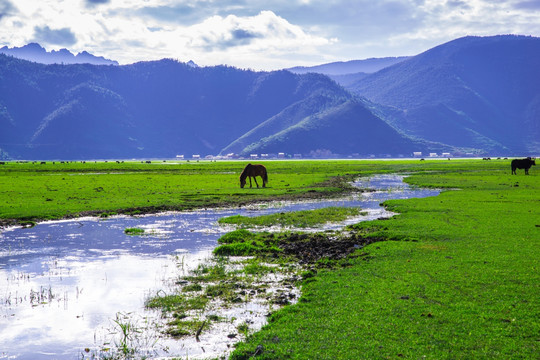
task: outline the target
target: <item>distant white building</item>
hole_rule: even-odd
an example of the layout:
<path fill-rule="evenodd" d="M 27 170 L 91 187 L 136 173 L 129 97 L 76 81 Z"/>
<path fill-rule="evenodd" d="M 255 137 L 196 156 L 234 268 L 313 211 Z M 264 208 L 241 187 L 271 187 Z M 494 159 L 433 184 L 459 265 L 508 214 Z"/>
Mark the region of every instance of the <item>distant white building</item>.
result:
<path fill-rule="evenodd" d="M 253 159 L 257 159 L 258 157 L 258 155 L 256 154 L 250 154 L 250 158 Z"/>
<path fill-rule="evenodd" d="M 438 154 L 436 153 L 429 153 L 429 157 L 438 157 Z"/>
<path fill-rule="evenodd" d="M 278 158 L 285 158 L 285 153 L 281 152 L 278 153 Z"/>
<path fill-rule="evenodd" d="M 422 152 L 413 152 L 413 157 L 422 157 Z"/>
<path fill-rule="evenodd" d="M 179 159 L 184 159 L 184 155 L 176 155 L 176 158 Z"/>
<path fill-rule="evenodd" d="M 266 154 L 261 154 L 261 158 L 264 159 L 268 159 L 268 156 L 270 155 Z"/>
<path fill-rule="evenodd" d="M 444 152 L 440 155 L 443 157 L 450 157 L 452 156 L 451 153 L 445 152 Z"/>
<path fill-rule="evenodd" d="M 200 155 L 196 154 L 195 154 L 191 156 L 193 157 L 191 158 L 196 159 L 200 159 Z"/>

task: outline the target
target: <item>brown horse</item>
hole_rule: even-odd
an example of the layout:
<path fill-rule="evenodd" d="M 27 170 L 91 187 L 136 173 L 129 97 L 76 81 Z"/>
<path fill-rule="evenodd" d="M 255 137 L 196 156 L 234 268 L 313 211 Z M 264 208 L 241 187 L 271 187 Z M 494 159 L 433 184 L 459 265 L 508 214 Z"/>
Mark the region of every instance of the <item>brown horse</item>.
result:
<path fill-rule="evenodd" d="M 258 188 L 259 186 L 256 179 L 256 176 L 260 176 L 263 181 L 263 187 L 266 187 L 266 183 L 268 182 L 267 170 L 266 170 L 265 166 L 259 164 L 257 165 L 252 165 L 250 162 L 244 169 L 240 176 L 240 185 L 242 189 L 246 183 L 246 178 L 249 177 L 250 185 L 250 189 L 252 186 L 251 178 L 253 178 Z"/>

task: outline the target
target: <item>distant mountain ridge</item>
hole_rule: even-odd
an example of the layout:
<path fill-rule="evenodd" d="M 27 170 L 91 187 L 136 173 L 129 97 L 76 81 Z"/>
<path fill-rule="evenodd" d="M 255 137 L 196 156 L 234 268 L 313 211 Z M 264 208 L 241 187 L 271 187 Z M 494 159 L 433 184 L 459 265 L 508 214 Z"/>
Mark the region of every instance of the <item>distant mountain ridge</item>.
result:
<path fill-rule="evenodd" d="M 345 75 L 359 73 L 363 73 L 368 74 L 373 73 L 403 61 L 409 58 L 408 56 L 401 57 L 372 58 L 361 60 L 354 60 L 343 62 L 335 62 L 309 67 L 299 66 L 286 69 L 298 74 L 303 74 L 311 72 L 324 74 L 327 75 Z"/>
<path fill-rule="evenodd" d="M 0 55 L 0 157 L 19 159 L 71 159 L 173 157 L 177 154 L 222 155 L 233 153 L 244 156 L 263 153 L 301 154 L 305 156 L 411 156 L 413 152 L 513 156 L 534 156 L 540 153 L 540 38 L 521 36 L 462 37 L 376 71 L 339 84 L 326 75 L 313 72 L 298 74 L 287 71 L 257 72 L 225 66 L 203 67 L 167 59 L 121 66 L 98 66 L 89 64 L 45 65 Z"/>
<path fill-rule="evenodd" d="M 57 51 L 53 50 L 49 52 L 40 45 L 36 43 L 31 43 L 20 47 L 9 48 L 6 46 L 0 48 L 0 53 L 22 59 L 44 64 L 81 64 L 85 63 L 97 65 L 118 65 L 117 61 L 106 59 L 102 57 L 95 56 L 85 51 L 83 51 L 75 55 L 68 50 L 64 48 Z"/>
<path fill-rule="evenodd" d="M 317 73 L 326 75 L 341 85 L 346 87 L 362 79 L 371 74 L 410 58 L 404 55 L 403 57 L 395 57 L 373 58 L 358 60 L 354 60 L 343 62 L 333 62 L 310 67 L 300 66 L 285 69 L 297 74 Z"/>
<path fill-rule="evenodd" d="M 412 137 L 437 142 L 480 149 L 488 153 L 522 153 L 527 154 L 540 152 L 540 38 L 511 35 L 489 37 L 465 37 L 444 44 L 366 77 L 348 86 L 348 90 L 381 105 L 379 115 L 399 131 Z"/>
<path fill-rule="evenodd" d="M 354 96 L 325 76 L 318 74 L 297 75 L 287 71 L 255 72 L 222 66 L 201 68 L 171 60 L 152 61 L 123 66 L 65 65 L 42 65 L 0 55 L 0 111 L 0 148 L 14 158 L 29 159 L 76 159 L 111 158 L 173 157 L 177 154 L 217 155 L 232 152 L 243 155 L 265 150 L 292 154 L 318 152 L 347 155 L 350 151 L 369 154 L 374 151 L 363 140 L 365 124 L 378 123 L 375 127 L 381 134 L 371 133 L 371 137 L 388 138 L 403 145 L 402 151 L 410 152 L 423 146 L 394 131 L 360 103 L 353 107 L 345 107 L 341 111 L 348 119 L 347 142 L 328 139 L 321 143 L 311 141 L 311 131 L 319 131 L 323 128 L 335 127 L 334 132 L 343 132 L 331 111 L 353 100 Z M 386 154 L 385 142 L 381 141 L 378 148 Z M 275 146 L 270 147 L 265 139 L 270 139 Z M 293 131 L 288 128 L 301 129 L 305 131 Z"/>

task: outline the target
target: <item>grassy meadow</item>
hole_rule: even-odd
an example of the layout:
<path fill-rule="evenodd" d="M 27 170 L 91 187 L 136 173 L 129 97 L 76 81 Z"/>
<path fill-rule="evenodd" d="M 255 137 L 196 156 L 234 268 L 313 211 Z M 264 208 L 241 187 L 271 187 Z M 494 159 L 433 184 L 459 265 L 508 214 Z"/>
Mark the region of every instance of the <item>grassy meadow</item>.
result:
<path fill-rule="evenodd" d="M 346 162 L 337 168 L 324 163 L 276 162 L 266 164 L 270 169 L 270 182 L 267 188 L 239 188 L 239 176 L 246 162 L 202 162 L 154 162 L 150 164 L 137 162 L 116 163 L 110 162 L 32 163 L 8 163 L 0 166 L 0 224 L 7 224 L 19 221 L 54 219 L 84 215 L 95 215 L 115 213 L 135 214 L 169 210 L 185 210 L 197 208 L 223 206 L 235 206 L 252 202 L 294 198 L 306 194 L 311 197 L 320 196 L 342 191 L 340 183 L 323 183 L 331 177 L 344 174 L 348 170 Z"/>
<path fill-rule="evenodd" d="M 540 359 L 540 168 L 532 167 L 528 177 L 519 169 L 517 175 L 510 175 L 510 160 L 392 161 L 351 161 L 266 161 L 270 181 L 267 188 L 239 189 L 238 177 L 245 162 L 157 163 L 148 164 L 134 163 L 0 164 L 0 218 L 3 224 L 32 220 L 105 213 L 131 213 L 215 206 L 235 206 L 252 202 L 336 195 L 349 191 L 344 180 L 376 173 L 408 173 L 407 182 L 414 185 L 447 189 L 438 196 L 430 198 L 388 201 L 384 205 L 399 214 L 388 220 L 377 220 L 353 225 L 348 230 L 364 237 L 382 240 L 358 250 L 356 254 L 330 268 L 321 267 L 302 283 L 302 296 L 297 304 L 285 307 L 271 315 L 268 325 L 238 345 L 230 358 L 238 359 Z"/>
<path fill-rule="evenodd" d="M 326 161 L 265 161 L 269 174 L 268 188 L 239 188 L 239 175 L 247 162 L 232 161 L 228 162 L 211 162 L 207 161 L 193 162 L 154 162 L 150 164 L 138 162 L 76 162 L 62 163 L 49 161 L 44 164 L 8 162 L 0 167 L 0 226 L 21 221 L 55 219 L 85 215 L 106 215 L 112 213 L 125 213 L 132 214 L 171 210 L 187 210 L 197 208 L 224 206 L 235 206 L 255 202 L 309 198 L 337 195 L 350 190 L 345 182 L 354 176 L 385 172 L 398 172 L 452 170 L 470 171 L 467 161 Z M 496 169 L 508 166 L 495 162 L 477 162 L 482 169 Z"/>
<path fill-rule="evenodd" d="M 159 162 L 155 161 L 149 164 L 138 162 L 74 162 L 64 163 L 48 161 L 44 164 L 8 162 L 0 167 L 0 225 L 21 221 L 55 219 L 85 215 L 95 215 L 115 213 L 135 214 L 169 210 L 187 210 L 197 208 L 224 206 L 236 206 L 253 202 L 305 198 L 313 198 L 336 195 L 349 190 L 343 181 L 359 174 L 366 175 L 378 172 L 399 172 L 423 169 L 430 171 L 447 166 L 461 168 L 457 161 L 447 164 L 441 161 L 431 163 L 389 161 L 376 163 L 365 161 L 265 161 L 269 174 L 270 181 L 267 188 L 248 188 L 240 189 L 239 176 L 247 162 L 230 161 L 226 162 Z"/>
<path fill-rule="evenodd" d="M 384 238 L 391 241 L 376 242 L 359 251 L 363 254 L 334 269 L 320 269 L 317 276 L 304 283 L 299 303 L 277 312 L 271 316 L 269 325 L 238 346 L 231 359 L 247 359 L 256 352 L 258 359 L 513 359 L 540 359 L 540 177 L 533 167 L 530 176 L 511 176 L 505 164 L 492 168 L 470 161 L 470 167 L 440 172 L 425 172 L 406 178 L 410 184 L 452 189 L 432 198 L 387 201 L 385 206 L 400 214 L 391 219 L 360 223 L 350 228 L 366 237 Z"/>

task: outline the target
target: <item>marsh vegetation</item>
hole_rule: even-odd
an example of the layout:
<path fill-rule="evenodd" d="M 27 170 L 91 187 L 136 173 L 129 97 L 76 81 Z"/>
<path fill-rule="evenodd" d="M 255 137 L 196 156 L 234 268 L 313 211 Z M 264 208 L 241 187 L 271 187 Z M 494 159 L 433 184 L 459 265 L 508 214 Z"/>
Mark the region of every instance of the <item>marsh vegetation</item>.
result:
<path fill-rule="evenodd" d="M 238 182 L 239 163 L 161 164 L 47 164 L 37 169 L 30 164 L 9 164 L 0 170 L 0 215 L 3 225 L 54 218 L 77 217 L 86 214 L 139 214 L 147 212 L 257 203 L 342 196 L 351 192 L 348 180 L 380 173 L 407 173 L 406 182 L 414 186 L 445 189 L 439 196 L 420 199 L 391 200 L 392 195 L 399 199 L 399 193 L 359 193 L 364 198 L 372 198 L 397 215 L 388 220 L 377 219 L 350 225 L 344 229 L 309 233 L 294 231 L 266 232 L 264 228 L 238 229 L 226 235 L 214 232 L 205 244 L 214 243 L 221 236 L 212 261 L 182 272 L 178 266 L 175 284 L 161 291 L 155 290 L 147 297 L 146 305 L 167 315 L 161 332 L 171 338 L 203 338 L 223 324 L 234 340 L 242 340 L 231 355 L 232 359 L 247 359 L 254 355 L 262 359 L 287 358 L 292 353 L 302 358 L 313 358 L 321 354 L 336 359 L 388 357 L 433 358 L 534 358 L 540 351 L 537 339 L 540 310 L 536 302 L 540 281 L 535 254 L 540 253 L 539 180 L 534 168 L 528 176 L 510 175 L 509 161 L 497 160 L 486 162 L 475 160 L 429 161 L 394 161 L 266 162 L 271 182 L 263 189 L 240 189 Z M 175 240 L 169 219 L 161 223 L 160 236 L 129 237 L 122 232 L 129 227 L 148 229 L 138 223 L 148 218 L 129 217 L 112 227 L 124 237 L 116 243 L 131 249 L 174 252 Z M 239 298 L 245 306 L 247 299 L 260 300 L 273 307 L 267 325 L 257 331 L 263 323 L 251 324 L 248 312 L 244 319 L 227 312 Z M 14 266 L 28 256 L 22 236 L 11 237 L 12 230 L 1 234 L 5 263 Z M 78 247 L 87 242 L 94 252 L 103 236 L 102 224 L 115 224 L 119 217 L 107 216 L 95 228 L 97 237 L 88 240 L 83 236 L 68 236 L 58 243 L 71 244 L 81 259 L 89 256 Z M 278 309 L 262 279 L 276 277 L 282 270 L 290 282 L 276 285 L 291 305 Z M 38 223 L 35 227 L 17 230 L 29 235 L 31 247 L 36 246 L 38 239 L 51 248 L 56 240 L 52 228 L 43 236 Z M 54 251 L 49 274 L 65 278 L 74 270 Z M 185 221 L 184 237 L 201 239 L 212 232 L 196 231 L 189 226 L 200 214 Z M 49 284 L 32 282 L 30 288 L 47 298 Z M 74 228 L 93 228 L 88 221 L 79 220 L 68 226 Z M 52 303 L 66 297 L 54 285 Z M 302 289 L 293 299 L 288 298 L 289 287 Z M 107 272 L 107 281 L 111 284 L 116 267 Z M 6 279 L 28 278 L 9 272 Z M 70 199 L 79 189 L 82 199 Z M 265 226 L 284 220 L 277 216 Z M 236 209 L 219 217 L 235 215 Z M 3 320 L 16 321 L 11 315 Z"/>
<path fill-rule="evenodd" d="M 219 224 L 228 224 L 235 225 L 241 228 L 268 227 L 273 226 L 278 226 L 283 228 L 290 227 L 298 228 L 319 227 L 327 223 L 334 222 L 340 222 L 348 218 L 368 214 L 359 208 L 347 207 L 328 207 L 320 209 L 271 214 L 253 217 L 238 215 L 223 218 L 219 220 Z"/>

